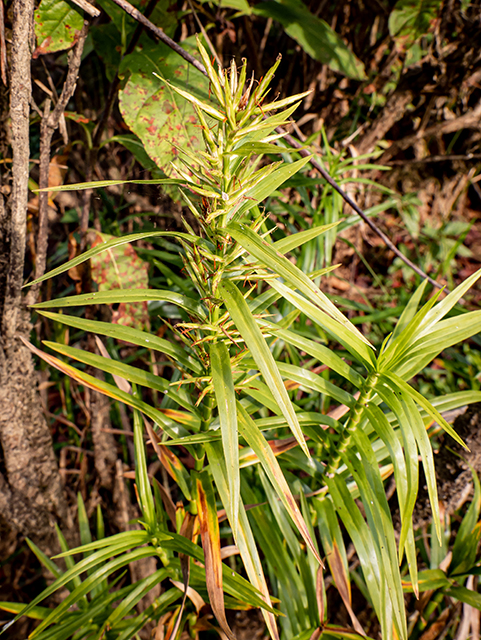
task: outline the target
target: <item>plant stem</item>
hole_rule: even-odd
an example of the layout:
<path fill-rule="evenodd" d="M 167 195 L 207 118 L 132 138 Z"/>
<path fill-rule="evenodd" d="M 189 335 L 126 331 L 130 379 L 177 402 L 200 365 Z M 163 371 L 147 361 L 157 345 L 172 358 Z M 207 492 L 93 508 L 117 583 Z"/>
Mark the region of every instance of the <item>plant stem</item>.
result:
<path fill-rule="evenodd" d="M 332 478 L 337 470 L 341 461 L 342 455 L 346 453 L 351 441 L 354 432 L 361 421 L 363 415 L 364 409 L 372 397 L 373 391 L 379 376 L 379 372 L 372 372 L 366 380 L 363 391 L 361 393 L 358 400 L 355 405 L 343 431 L 342 431 L 340 440 L 336 454 L 331 460 L 326 470 L 327 477 Z"/>

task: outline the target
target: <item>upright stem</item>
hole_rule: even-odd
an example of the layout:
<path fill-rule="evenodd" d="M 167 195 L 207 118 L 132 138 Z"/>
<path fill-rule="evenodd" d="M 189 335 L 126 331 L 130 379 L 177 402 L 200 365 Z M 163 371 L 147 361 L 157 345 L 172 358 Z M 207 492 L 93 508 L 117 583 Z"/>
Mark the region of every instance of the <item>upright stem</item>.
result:
<path fill-rule="evenodd" d="M 374 388 L 379 377 L 379 372 L 372 372 L 368 377 L 360 396 L 342 433 L 336 454 L 331 460 L 326 470 L 327 477 L 332 478 L 337 470 L 341 461 L 342 455 L 346 453 L 351 441 L 352 437 L 362 418 L 364 410 L 373 395 Z"/>
<path fill-rule="evenodd" d="M 10 107 L 12 151 L 13 156 L 12 173 L 12 194 L 10 200 L 10 222 L 5 224 L 5 239 L 1 238 L 3 249 L 9 251 L 9 260 L 4 291 L 0 292 L 2 309 L 2 326 L 0 332 L 6 338 L 12 338 L 17 330 L 20 313 L 26 238 L 26 219 L 28 195 L 29 155 L 29 118 L 31 91 L 31 72 L 30 68 L 31 56 L 30 44 L 34 5 L 33 0 L 14 0 L 13 7 L 12 41 L 10 86 Z"/>

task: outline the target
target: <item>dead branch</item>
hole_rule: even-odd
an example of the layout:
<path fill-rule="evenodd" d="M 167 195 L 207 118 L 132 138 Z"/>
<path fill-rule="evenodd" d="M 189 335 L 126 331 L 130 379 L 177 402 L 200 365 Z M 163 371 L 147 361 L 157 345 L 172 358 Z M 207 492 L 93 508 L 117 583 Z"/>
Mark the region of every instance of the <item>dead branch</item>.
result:
<path fill-rule="evenodd" d="M 4 85 L 7 86 L 7 54 L 6 50 L 5 29 L 5 24 L 4 9 L 3 0 L 0 0 L 0 74 Z"/>
<path fill-rule="evenodd" d="M 383 155 L 380 161 L 384 162 L 388 160 L 398 152 L 406 149 L 423 138 L 427 138 L 431 136 L 439 136 L 459 131 L 462 129 L 480 129 L 481 107 L 481 99 L 476 106 L 457 118 L 438 123 L 410 135 L 406 136 L 400 140 L 395 142 L 391 146 Z"/>
<path fill-rule="evenodd" d="M 48 186 L 51 142 L 54 133 L 58 127 L 66 107 L 75 90 L 84 46 L 88 31 L 88 23 L 84 22 L 79 38 L 69 58 L 67 76 L 60 96 L 52 112 L 50 114 L 50 99 L 46 99 L 41 125 L 40 146 L 40 169 L 39 188 L 45 190 Z M 35 279 L 40 277 L 45 273 L 48 238 L 48 191 L 39 191 L 39 209 L 38 232 L 36 248 Z M 27 304 L 33 304 L 37 297 L 40 285 L 33 285 L 27 297 Z"/>
<path fill-rule="evenodd" d="M 169 37 L 165 33 L 163 30 L 155 25 L 131 4 L 125 0 L 113 0 L 118 6 L 122 8 L 125 12 L 147 28 L 163 42 L 171 48 L 188 62 L 200 71 L 201 73 L 206 74 L 205 67 L 179 45 Z"/>
<path fill-rule="evenodd" d="M 85 0 L 73 0 L 71 1 L 82 9 L 88 14 L 92 17 L 98 17 L 101 13 L 101 11 Z"/>

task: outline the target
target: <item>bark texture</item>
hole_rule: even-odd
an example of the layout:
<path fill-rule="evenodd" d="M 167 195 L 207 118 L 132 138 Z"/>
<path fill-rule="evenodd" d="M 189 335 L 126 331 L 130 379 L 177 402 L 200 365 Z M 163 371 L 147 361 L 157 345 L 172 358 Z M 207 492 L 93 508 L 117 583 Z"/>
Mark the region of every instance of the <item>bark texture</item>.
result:
<path fill-rule="evenodd" d="M 29 535 L 48 553 L 56 549 L 55 520 L 67 525 L 68 511 L 53 450 L 50 431 L 43 414 L 31 354 L 18 338 L 21 334 L 28 339 L 30 331 L 29 316 L 22 299 L 26 236 L 26 222 L 29 168 L 29 108 L 31 97 L 31 82 L 30 71 L 34 0 L 14 0 L 11 58 L 10 94 L 11 141 L 13 157 L 10 198 L 5 206 L 0 194 L 0 251 L 2 271 L 0 277 L 0 489 L 0 557 L 7 553 L 17 535 Z"/>

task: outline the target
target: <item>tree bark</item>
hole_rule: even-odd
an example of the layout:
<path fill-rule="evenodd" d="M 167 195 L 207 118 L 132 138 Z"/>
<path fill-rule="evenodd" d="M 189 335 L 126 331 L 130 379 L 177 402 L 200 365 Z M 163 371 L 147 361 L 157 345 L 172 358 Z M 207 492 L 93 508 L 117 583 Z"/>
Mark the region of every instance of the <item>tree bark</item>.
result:
<path fill-rule="evenodd" d="M 18 338 L 20 334 L 28 338 L 31 329 L 28 312 L 23 301 L 21 289 L 24 275 L 29 166 L 29 108 L 31 97 L 31 78 L 30 71 L 34 0 L 14 0 L 11 57 L 10 97 L 11 141 L 13 156 L 11 194 L 6 206 L 0 194 L 0 253 L 2 270 L 0 274 L 0 500 L 0 528 L 2 535 L 0 546 L 0 557 L 15 536 L 30 536 L 48 553 L 56 550 L 55 521 L 68 525 L 68 511 L 61 480 L 53 450 L 50 431 L 43 414 L 31 354 Z"/>

